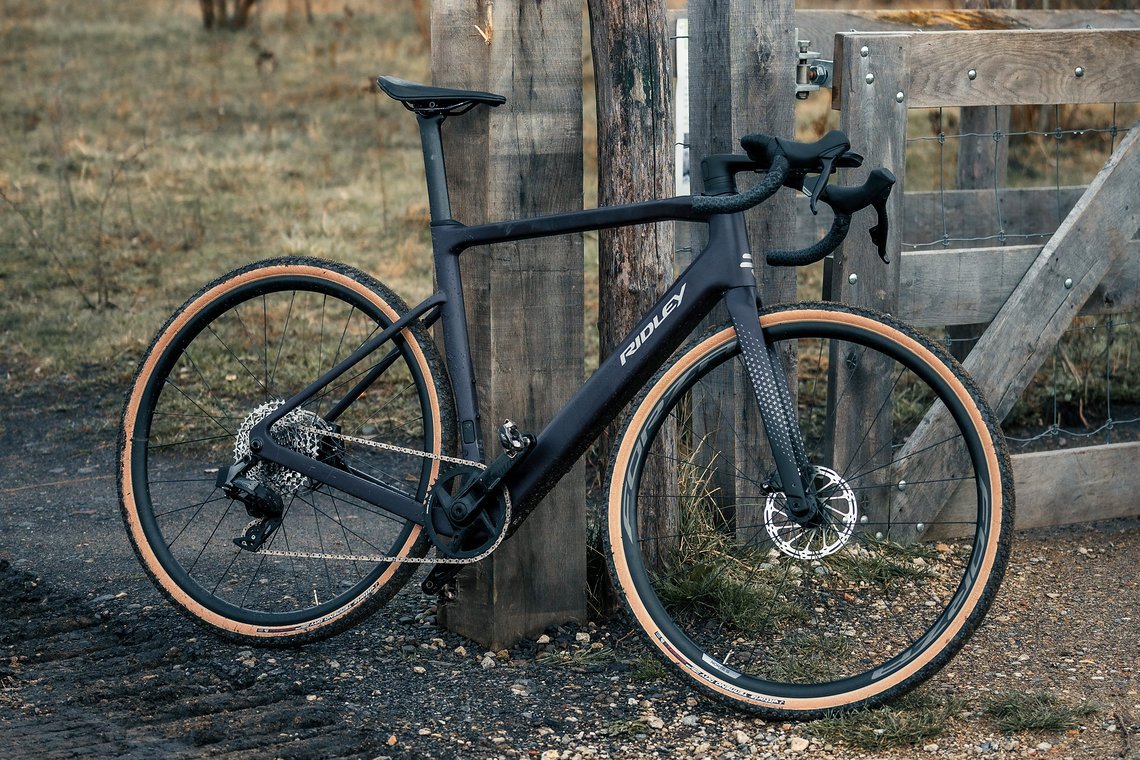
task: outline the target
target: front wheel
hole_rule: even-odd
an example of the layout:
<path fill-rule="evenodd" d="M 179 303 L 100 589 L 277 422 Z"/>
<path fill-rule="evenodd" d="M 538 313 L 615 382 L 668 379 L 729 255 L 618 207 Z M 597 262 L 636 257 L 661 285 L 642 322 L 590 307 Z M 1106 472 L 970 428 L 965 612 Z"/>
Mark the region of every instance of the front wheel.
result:
<path fill-rule="evenodd" d="M 120 493 L 123 516 L 138 557 L 155 583 L 181 610 L 217 631 L 251 643 L 291 645 L 333 634 L 372 613 L 399 589 L 416 567 L 387 558 L 423 557 L 429 544 L 423 527 L 280 465 L 259 461 L 242 474 L 247 487 L 261 499 L 236 498 L 218 485 L 218 474 L 250 454 L 249 432 L 255 424 L 393 323 L 408 307 L 378 281 L 348 266 L 310 259 L 286 258 L 251 264 L 208 285 L 172 315 L 143 358 L 125 406 L 120 444 Z M 282 445 L 422 502 L 439 472 L 440 459 L 366 445 L 375 440 L 435 456 L 450 453 L 455 439 L 451 394 L 432 341 L 415 322 L 273 425 L 269 433 Z"/>
<path fill-rule="evenodd" d="M 761 313 L 761 326 L 780 354 L 798 368 L 790 385 L 811 471 L 804 473 L 822 508 L 811 520 L 790 514 L 731 326 L 718 328 L 682 352 L 649 384 L 634 407 L 614 455 L 607 489 L 609 550 L 616 579 L 632 613 L 660 655 L 702 689 L 742 706 L 780 718 L 804 718 L 891 699 L 925 680 L 948 661 L 982 620 L 1004 574 L 1013 514 L 1012 478 L 1001 431 L 976 386 L 944 351 L 910 327 L 887 316 L 840 305 L 819 303 L 777 307 Z"/>

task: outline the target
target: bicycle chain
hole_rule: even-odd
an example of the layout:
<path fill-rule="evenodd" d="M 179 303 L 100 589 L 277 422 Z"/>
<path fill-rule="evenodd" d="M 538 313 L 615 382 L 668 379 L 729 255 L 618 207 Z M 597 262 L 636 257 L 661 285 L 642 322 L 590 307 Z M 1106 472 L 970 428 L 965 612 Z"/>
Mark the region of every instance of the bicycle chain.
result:
<path fill-rule="evenodd" d="M 431 557 L 407 557 L 375 555 L 349 555 L 267 549 L 260 549 L 257 554 L 292 558 L 371 562 L 402 562 L 412 564 L 471 564 L 486 558 L 497 549 L 506 536 L 511 516 L 511 502 L 508 489 L 502 486 L 505 505 L 503 527 L 493 544 L 483 552 L 471 558 L 458 558 L 439 556 Z M 386 443 L 347 435 L 306 425 L 293 425 L 300 430 L 384 450 L 446 463 L 470 466 L 480 469 L 486 469 L 486 465 L 482 463 L 444 455 L 440 455 Z M 431 497 L 430 488 L 425 504 L 425 520 L 431 519 L 430 512 Z"/>

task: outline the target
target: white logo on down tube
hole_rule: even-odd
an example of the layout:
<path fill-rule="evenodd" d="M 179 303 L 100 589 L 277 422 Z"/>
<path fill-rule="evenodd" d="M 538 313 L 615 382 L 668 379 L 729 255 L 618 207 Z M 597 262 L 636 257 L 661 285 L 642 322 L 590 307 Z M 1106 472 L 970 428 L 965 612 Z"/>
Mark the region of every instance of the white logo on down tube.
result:
<path fill-rule="evenodd" d="M 682 303 L 687 283 L 681 285 L 681 289 L 662 306 L 660 314 L 654 316 L 653 320 L 645 325 L 643 329 L 635 336 L 633 340 L 620 354 L 620 364 L 624 366 L 628 358 L 634 354 L 651 337 L 653 333 L 676 308 Z"/>

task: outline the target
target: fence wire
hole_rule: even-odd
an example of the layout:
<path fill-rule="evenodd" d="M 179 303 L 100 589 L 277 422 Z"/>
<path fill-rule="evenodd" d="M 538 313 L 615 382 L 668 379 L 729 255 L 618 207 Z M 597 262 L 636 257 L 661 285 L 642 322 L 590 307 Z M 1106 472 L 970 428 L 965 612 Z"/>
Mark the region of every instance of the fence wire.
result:
<path fill-rule="evenodd" d="M 1112 104 L 1099 107 L 1030 107 L 1011 120 L 995 107 L 993 113 L 994 132 L 953 131 L 958 109 L 934 109 L 927 114 L 931 133 L 907 137 L 908 191 L 916 184 L 937 194 L 937 208 L 926 229 L 907 229 L 903 250 L 1046 244 L 1080 195 L 1070 187 L 1089 183 L 1140 113 L 1138 104 Z M 1108 316 L 1077 317 L 1004 422 L 1008 441 L 1017 449 L 1029 450 L 1140 439 L 1140 313 L 1121 313 Z M 993 170 L 979 196 L 991 209 L 978 205 L 975 213 L 966 213 L 949 201 L 958 181 L 957 156 L 966 139 L 992 141 Z M 1023 219 L 1015 218 L 1002 202 L 1026 187 L 1052 189 L 1050 205 Z M 942 338 L 950 352 L 961 358 L 978 339 L 985 325 L 948 328 Z M 1001 128 L 1013 121 L 1029 125 L 1021 129 Z M 1051 123 L 1040 125 L 1046 115 Z"/>

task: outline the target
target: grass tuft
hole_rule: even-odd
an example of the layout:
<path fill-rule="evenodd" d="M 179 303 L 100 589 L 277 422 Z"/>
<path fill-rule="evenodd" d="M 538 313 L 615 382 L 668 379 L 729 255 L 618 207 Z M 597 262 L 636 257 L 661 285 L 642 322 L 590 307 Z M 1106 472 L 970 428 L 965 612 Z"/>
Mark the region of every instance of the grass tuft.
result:
<path fill-rule="evenodd" d="M 850 745 L 868 749 L 878 749 L 911 745 L 943 733 L 952 718 L 963 710 L 966 703 L 963 698 L 945 695 L 937 696 L 924 692 L 914 692 L 886 706 L 859 710 L 842 715 L 821 719 L 809 725 L 806 730 L 816 737 L 831 743 L 845 742 Z"/>
<path fill-rule="evenodd" d="M 1045 691 L 1024 692 L 1008 691 L 993 695 L 984 701 L 982 711 L 994 720 L 998 727 L 1006 733 L 1027 730 L 1065 730 L 1075 728 L 1079 725 L 1079 719 L 1103 710 L 1101 705 L 1091 702 L 1082 702 L 1076 705 L 1063 704 L 1055 695 Z"/>
<path fill-rule="evenodd" d="M 633 680 L 641 682 L 647 682 L 659 680 L 665 678 L 668 674 L 666 667 L 657 657 L 651 656 L 644 656 L 634 661 L 631 676 Z"/>

